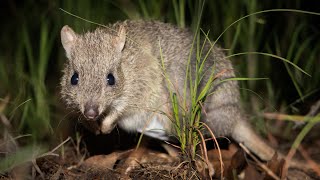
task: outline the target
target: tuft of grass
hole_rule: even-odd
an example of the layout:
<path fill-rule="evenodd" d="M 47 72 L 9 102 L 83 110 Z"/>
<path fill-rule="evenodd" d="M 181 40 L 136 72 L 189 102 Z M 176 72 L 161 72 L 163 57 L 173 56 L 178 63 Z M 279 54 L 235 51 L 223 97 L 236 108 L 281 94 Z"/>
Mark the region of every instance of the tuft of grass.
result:
<path fill-rule="evenodd" d="M 185 28 L 186 25 L 185 20 L 185 8 L 186 4 L 185 0 L 181 0 L 177 2 L 177 0 L 173 0 L 172 2 L 173 4 L 174 12 L 176 21 L 178 26 L 182 27 L 180 28 Z M 201 2 L 198 3 L 201 4 Z"/>
<path fill-rule="evenodd" d="M 166 80 L 171 102 L 172 112 L 172 117 L 170 114 L 166 114 L 172 122 L 175 130 L 175 133 L 180 143 L 182 153 L 184 157 L 188 157 L 192 160 L 194 160 L 196 155 L 196 148 L 200 142 L 200 138 L 199 133 L 201 128 L 200 124 L 201 114 L 201 107 L 210 89 L 211 86 L 209 85 L 213 83 L 213 72 L 208 80 L 208 84 L 199 92 L 198 92 L 201 79 L 204 73 L 203 68 L 204 61 L 206 60 L 207 56 L 203 58 L 201 53 L 199 25 L 200 25 L 200 18 L 202 13 L 204 2 L 199 2 L 201 4 L 198 15 L 198 27 L 195 33 L 192 46 L 189 53 L 188 64 L 186 69 L 186 73 L 183 97 L 178 97 L 170 81 L 170 77 L 168 77 L 166 71 L 162 55 L 161 44 L 160 47 L 160 52 L 162 63 L 162 67 L 164 75 Z M 191 66 L 191 58 L 193 52 L 196 52 L 196 57 L 197 57 L 195 70 L 195 74 L 192 74 L 193 70 Z M 187 97 L 187 92 L 188 88 L 190 90 L 189 95 L 191 97 Z M 186 108 L 190 106 L 190 109 Z M 205 43 L 204 43 L 202 47 L 203 48 Z M 179 12 L 178 10 L 175 12 Z"/>
<path fill-rule="evenodd" d="M 46 149 L 38 145 L 30 145 L 26 146 L 19 148 L 19 150 L 13 153 L 12 152 L 0 161 L 0 173 L 4 173 L 11 169 L 15 167 L 23 164 L 27 162 L 30 162 L 34 160 L 46 151 Z"/>
<path fill-rule="evenodd" d="M 50 28 L 46 21 L 43 20 L 40 25 L 39 42 L 35 46 L 30 38 L 30 34 L 25 23 L 22 27 L 22 32 L 21 36 L 22 42 L 22 46 L 23 50 L 26 55 L 24 61 L 18 61 L 21 63 L 26 63 L 18 65 L 21 67 L 21 72 L 16 73 L 24 76 L 27 83 L 25 84 L 26 96 L 32 100 L 28 102 L 23 106 L 24 111 L 21 118 L 20 129 L 22 129 L 27 126 L 31 129 L 35 137 L 40 137 L 52 131 L 50 123 L 50 108 L 48 100 L 48 96 L 45 83 L 47 68 L 52 48 L 53 43 L 55 36 L 50 36 L 49 32 Z M 23 69 L 24 65 L 28 67 L 28 71 Z"/>

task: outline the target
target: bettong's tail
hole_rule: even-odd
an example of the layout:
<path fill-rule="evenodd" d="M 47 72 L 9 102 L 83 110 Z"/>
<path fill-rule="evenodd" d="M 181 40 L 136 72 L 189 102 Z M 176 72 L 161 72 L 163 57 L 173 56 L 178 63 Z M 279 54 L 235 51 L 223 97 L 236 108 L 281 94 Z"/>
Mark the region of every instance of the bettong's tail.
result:
<path fill-rule="evenodd" d="M 267 161 L 271 160 L 273 156 L 274 156 L 276 151 L 271 147 L 260 137 L 253 131 L 251 127 L 247 122 L 243 121 L 239 121 L 234 128 L 231 136 L 234 139 L 239 143 L 241 143 L 245 146 L 262 160 Z"/>

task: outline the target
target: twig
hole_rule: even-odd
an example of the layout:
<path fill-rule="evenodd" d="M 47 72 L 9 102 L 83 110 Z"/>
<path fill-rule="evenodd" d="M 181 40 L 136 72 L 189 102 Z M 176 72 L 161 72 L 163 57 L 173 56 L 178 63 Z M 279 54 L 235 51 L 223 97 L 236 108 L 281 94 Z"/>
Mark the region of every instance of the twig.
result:
<path fill-rule="evenodd" d="M 233 69 L 225 69 L 221 70 L 218 74 L 215 75 L 213 79 L 216 79 L 220 77 L 224 74 L 228 72 L 233 71 Z"/>
<path fill-rule="evenodd" d="M 189 162 L 185 161 L 184 161 L 182 162 L 175 167 L 174 166 L 174 171 L 175 171 L 181 167 L 183 165 Z"/>
<path fill-rule="evenodd" d="M 9 102 L 10 98 L 10 95 L 6 95 L 4 98 L 0 98 L 0 102 L 3 102 L 1 103 L 0 104 L 0 114 L 2 114 L 4 110 L 7 106 Z"/>
<path fill-rule="evenodd" d="M 298 122 L 303 122 L 311 117 L 306 116 L 296 115 L 292 115 L 277 113 L 264 113 L 264 118 L 268 119 L 272 119 L 284 121 L 286 120 Z"/>
<path fill-rule="evenodd" d="M 11 129 L 12 126 L 11 125 L 9 121 L 6 117 L 5 115 L 1 114 L 0 115 L 0 119 L 2 123 L 7 129 Z"/>
<path fill-rule="evenodd" d="M 9 140 L 7 140 L 0 144 L 1 147 L 3 145 L 10 142 L 11 140 L 14 144 L 15 142 L 15 140 L 25 137 L 30 137 L 33 135 L 29 134 L 24 134 L 26 135 L 20 135 L 16 137 L 12 138 Z"/>
<path fill-rule="evenodd" d="M 58 149 L 72 138 L 70 137 L 68 137 L 68 138 L 56 147 L 50 151 L 39 156 L 36 158 L 41 158 L 42 157 L 51 155 L 54 156 L 59 156 L 59 155 L 54 153 L 54 151 L 56 151 Z"/>
<path fill-rule="evenodd" d="M 253 155 L 251 153 L 248 149 L 249 148 L 245 147 L 242 143 L 239 143 L 239 146 L 254 160 L 257 164 L 259 166 L 269 175 L 276 180 L 280 180 L 280 178 L 273 172 L 264 164 L 261 162 Z"/>
<path fill-rule="evenodd" d="M 320 101 L 319 99 L 316 103 L 311 106 L 310 110 L 307 115 L 308 116 L 315 116 L 320 110 Z"/>
<path fill-rule="evenodd" d="M 298 149 L 301 154 L 308 163 L 310 167 L 313 171 L 317 173 L 318 176 L 320 176 L 320 168 L 319 164 L 318 164 L 313 160 L 311 158 L 304 148 L 301 146 L 300 145 Z"/>
<path fill-rule="evenodd" d="M 181 150 L 181 147 L 172 143 L 168 142 L 169 141 L 164 141 L 165 143 L 174 147 Z"/>
<path fill-rule="evenodd" d="M 41 178 L 44 179 L 45 179 L 45 177 L 43 173 L 37 164 L 35 158 L 34 160 L 33 158 L 32 163 L 35 169 L 40 175 Z"/>
<path fill-rule="evenodd" d="M 199 131 L 201 130 L 196 129 L 200 137 L 201 137 L 203 149 L 204 152 L 203 153 L 205 157 L 205 160 L 207 164 L 208 168 L 208 169 L 210 173 L 210 164 L 208 157 L 207 149 L 206 147 L 205 140 L 201 132 Z M 212 175 L 214 174 L 209 173 L 210 177 L 211 180 L 212 180 L 211 174 Z M 222 170 L 221 173 L 223 172 Z"/>
<path fill-rule="evenodd" d="M 208 130 L 212 137 L 214 141 L 217 146 L 219 157 L 221 172 L 221 179 L 223 179 L 224 166 L 222 158 L 222 154 L 218 143 L 214 134 L 211 129 L 207 124 L 203 123 L 202 123 Z M 207 114 L 204 107 L 203 106 L 201 102 L 199 103 L 201 107 L 204 112 L 204 113 L 207 117 Z"/>
<path fill-rule="evenodd" d="M 306 115 L 292 115 L 277 113 L 267 113 L 267 112 L 263 114 L 264 116 L 264 118 L 269 119 L 281 120 L 283 121 L 285 120 L 294 121 L 296 124 L 294 128 L 296 128 L 304 124 L 309 120 L 315 116 L 320 112 L 320 100 L 317 101 L 317 102 L 312 105 L 309 111 Z"/>
<path fill-rule="evenodd" d="M 203 146 L 200 145 L 199 147 L 200 147 L 201 154 L 200 158 L 203 159 L 203 158 L 205 155 L 204 156 L 204 151 Z M 204 159 L 203 161 L 205 161 Z M 200 143 L 199 142 L 199 144 L 200 144 Z M 197 143 L 197 145 L 198 145 L 198 144 Z M 197 155 L 197 154 L 196 153 L 196 155 Z M 208 164 L 208 161 L 207 162 Z"/>
<path fill-rule="evenodd" d="M 221 179 L 223 179 L 224 165 L 222 158 L 222 155 L 220 147 L 214 134 L 210 128 L 204 123 L 202 124 L 206 127 L 213 138 L 214 141 L 217 146 L 219 157 L 221 172 Z"/>
<path fill-rule="evenodd" d="M 284 159 L 285 159 L 285 161 L 283 169 L 283 174 L 286 176 L 288 172 L 289 164 L 291 163 L 289 163 L 295 154 L 296 153 L 296 149 L 291 148 L 287 155 Z"/>

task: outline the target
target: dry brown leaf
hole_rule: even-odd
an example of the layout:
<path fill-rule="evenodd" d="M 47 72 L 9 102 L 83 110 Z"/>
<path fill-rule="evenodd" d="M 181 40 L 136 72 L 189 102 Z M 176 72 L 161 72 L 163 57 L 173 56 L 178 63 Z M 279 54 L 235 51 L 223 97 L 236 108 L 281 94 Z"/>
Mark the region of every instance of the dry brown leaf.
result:
<path fill-rule="evenodd" d="M 222 159 L 224 166 L 225 171 L 224 172 L 224 176 L 231 172 L 232 170 L 231 165 L 233 157 L 237 152 L 239 149 L 231 144 L 228 150 L 220 149 L 221 153 Z M 219 178 L 221 174 L 221 169 L 219 157 L 219 151 L 216 149 L 211 149 L 213 150 L 209 150 L 208 153 L 209 162 L 211 162 L 215 171 L 215 173 L 214 177 Z"/>
<path fill-rule="evenodd" d="M 279 179 L 284 179 L 285 174 L 283 172 L 284 165 L 285 163 L 284 159 L 278 159 L 278 155 L 276 153 L 271 160 L 267 162 L 267 166 L 272 172 L 279 177 L 281 178 Z M 268 179 L 274 179 L 271 176 L 267 175 L 265 179 L 267 180 Z"/>
<path fill-rule="evenodd" d="M 125 161 L 122 166 L 122 170 L 120 171 L 124 171 L 126 175 L 127 174 L 135 168 L 140 166 L 142 164 L 169 164 L 173 162 L 178 160 L 177 158 L 173 157 L 168 154 L 163 153 L 151 150 L 145 147 L 141 146 L 137 149 L 132 151 Z"/>
<path fill-rule="evenodd" d="M 110 154 L 106 155 L 99 155 L 93 156 L 85 160 L 83 164 L 81 165 L 87 166 L 91 166 L 92 168 L 103 169 L 113 169 L 114 166 L 117 161 L 127 158 L 132 150 L 127 150 L 129 151 L 119 152 L 114 152 Z"/>
<path fill-rule="evenodd" d="M 257 180 L 261 179 L 259 180 L 263 179 L 263 175 L 257 171 L 256 167 L 254 165 L 250 164 L 248 164 L 248 165 L 245 169 L 245 171 L 244 180 Z"/>

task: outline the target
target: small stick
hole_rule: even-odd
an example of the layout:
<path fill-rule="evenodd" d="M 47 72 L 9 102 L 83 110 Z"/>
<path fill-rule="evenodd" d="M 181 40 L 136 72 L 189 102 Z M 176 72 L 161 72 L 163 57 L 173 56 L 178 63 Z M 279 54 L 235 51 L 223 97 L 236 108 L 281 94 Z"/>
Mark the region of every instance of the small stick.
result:
<path fill-rule="evenodd" d="M 264 113 L 264 118 L 268 119 L 272 119 L 284 121 L 286 120 L 298 122 L 303 122 L 309 118 L 310 118 L 312 117 L 297 115 L 292 115 L 277 113 Z"/>
<path fill-rule="evenodd" d="M 204 154 L 205 160 L 207 164 L 209 171 L 210 173 L 210 163 L 208 157 L 207 149 L 206 147 L 205 140 L 201 132 L 199 131 L 201 130 L 196 129 L 200 137 L 201 137 L 202 143 Z M 214 175 L 212 174 L 210 174 L 210 179 L 212 180 L 212 179 L 211 175 Z M 222 176 L 220 177 L 223 177 L 223 173 Z M 222 170 L 221 173 L 223 172 Z"/>
<path fill-rule="evenodd" d="M 58 149 L 72 138 L 70 137 L 68 137 L 68 138 L 56 147 L 50 151 L 39 156 L 36 158 L 41 158 L 42 157 L 51 155 L 54 156 L 59 156 L 59 155 L 54 153 L 54 151 L 56 151 Z"/>
<path fill-rule="evenodd" d="M 205 127 L 206 125 L 206 127 L 213 138 L 214 141 L 217 146 L 219 157 L 221 172 L 221 178 L 223 179 L 224 164 L 222 159 L 222 155 L 220 147 L 214 134 L 208 126 L 208 124 L 207 126 L 204 122 L 203 124 Z"/>
<path fill-rule="evenodd" d="M 32 163 L 35 169 L 40 175 L 41 178 L 44 179 L 45 179 L 45 177 L 43 173 L 37 164 L 35 158 L 34 160 L 33 158 Z"/>
<path fill-rule="evenodd" d="M 320 110 L 320 100 L 319 100 L 311 106 L 310 110 L 307 115 L 308 116 L 315 116 Z"/>
<path fill-rule="evenodd" d="M 245 147 L 242 143 L 239 143 L 239 146 L 254 160 L 258 165 L 259 166 L 269 175 L 276 180 L 280 180 L 280 178 L 269 169 L 266 165 L 261 162 L 253 155 L 251 153 L 248 149 L 249 148 Z"/>
<path fill-rule="evenodd" d="M 310 167 L 313 171 L 317 173 L 318 176 L 320 176 L 320 168 L 319 164 L 318 164 L 313 160 L 311 158 L 304 148 L 301 146 L 300 145 L 298 149 L 301 154 L 308 163 Z"/>
<path fill-rule="evenodd" d="M 219 157 L 221 172 L 221 179 L 223 179 L 224 166 L 222 158 L 222 154 L 220 148 L 220 147 L 214 134 L 208 125 L 204 123 L 202 123 L 208 130 L 212 137 L 214 141 L 217 146 Z M 201 102 L 199 103 L 202 109 L 203 110 L 205 115 L 207 116 L 207 114 L 204 107 L 203 106 Z"/>

